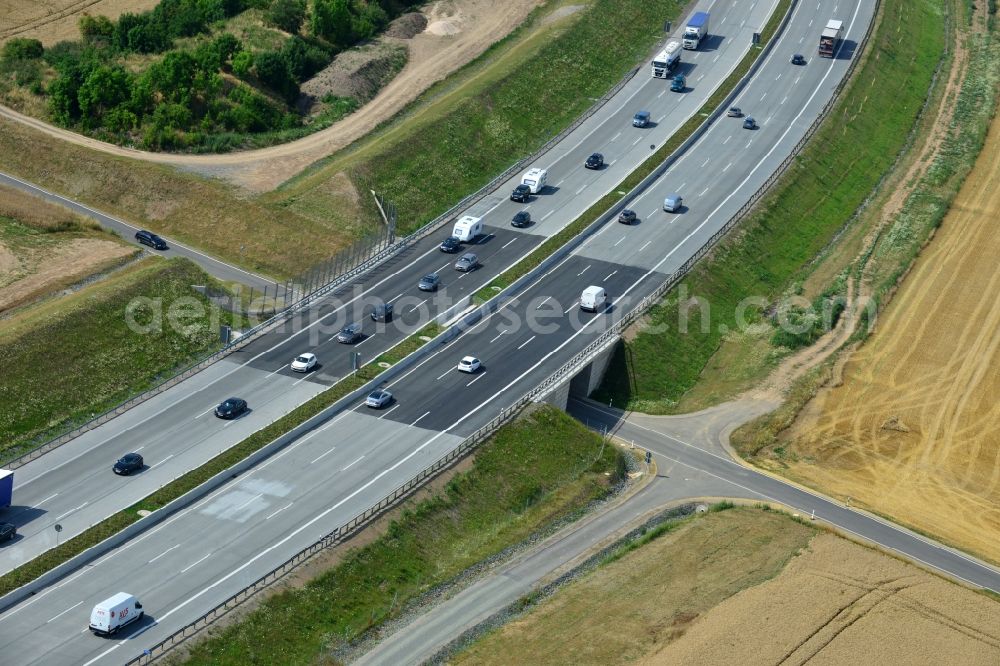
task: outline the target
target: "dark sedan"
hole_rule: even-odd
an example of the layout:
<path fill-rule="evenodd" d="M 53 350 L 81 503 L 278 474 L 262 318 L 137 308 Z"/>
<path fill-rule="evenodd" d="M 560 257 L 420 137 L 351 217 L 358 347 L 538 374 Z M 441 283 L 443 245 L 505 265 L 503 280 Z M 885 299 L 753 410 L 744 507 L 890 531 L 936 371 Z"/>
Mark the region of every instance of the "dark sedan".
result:
<path fill-rule="evenodd" d="M 0 542 L 9 541 L 13 540 L 17 535 L 16 526 L 10 523 L 0 523 Z"/>
<path fill-rule="evenodd" d="M 226 400 L 217 406 L 214 411 L 215 415 L 220 418 L 227 419 L 233 419 L 247 411 L 248 406 L 246 401 L 242 399 L 233 397 Z"/>
<path fill-rule="evenodd" d="M 140 230 L 135 235 L 137 242 L 151 247 L 158 250 L 166 250 L 168 246 L 162 238 L 155 234 L 146 230 Z"/>
<path fill-rule="evenodd" d="M 519 184 L 514 189 L 510 196 L 511 200 L 523 203 L 530 201 L 531 190 L 529 186 L 524 184 Z"/>
<path fill-rule="evenodd" d="M 618 222 L 624 224 L 632 225 L 636 222 L 637 218 L 636 212 L 630 209 L 624 209 L 620 214 L 618 218 Z"/>
<path fill-rule="evenodd" d="M 144 464 L 142 456 L 137 453 L 128 453 L 118 460 L 113 467 L 113 473 L 121 475 L 129 475 L 133 472 L 142 470 Z"/>
<path fill-rule="evenodd" d="M 531 222 L 530 212 L 523 210 L 515 214 L 511 221 L 511 225 L 516 228 L 525 228 L 529 226 Z"/>
<path fill-rule="evenodd" d="M 600 153 L 592 153 L 587 159 L 585 163 L 585 168 L 590 169 L 601 169 L 604 165 L 604 156 Z"/>
<path fill-rule="evenodd" d="M 448 253 L 456 253 L 461 249 L 462 245 L 460 239 L 454 236 L 450 236 L 441 243 L 439 247 L 440 251 Z"/>

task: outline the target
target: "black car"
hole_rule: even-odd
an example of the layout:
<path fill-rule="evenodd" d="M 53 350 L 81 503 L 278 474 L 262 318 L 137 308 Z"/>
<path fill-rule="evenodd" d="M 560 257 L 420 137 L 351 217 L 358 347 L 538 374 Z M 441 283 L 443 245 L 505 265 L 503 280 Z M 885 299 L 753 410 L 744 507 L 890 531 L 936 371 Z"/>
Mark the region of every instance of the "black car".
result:
<path fill-rule="evenodd" d="M 0 523 L 0 542 L 9 541 L 14 539 L 17 533 L 16 526 L 10 523 Z"/>
<path fill-rule="evenodd" d="M 234 419 L 246 411 L 248 407 L 246 400 L 234 397 L 226 400 L 220 404 L 215 409 L 215 415 L 220 418 L 227 419 Z"/>
<path fill-rule="evenodd" d="M 791 63 L 794 65 L 806 65 L 806 60 L 802 54 L 794 54 L 791 58 Z"/>
<path fill-rule="evenodd" d="M 446 238 L 440 245 L 438 250 L 448 253 L 457 253 L 461 248 L 461 243 L 460 239 L 454 236 Z"/>
<path fill-rule="evenodd" d="M 587 159 L 585 163 L 585 168 L 590 169 L 601 169 L 604 165 L 604 156 L 600 153 L 592 153 Z"/>
<path fill-rule="evenodd" d="M 511 221 L 511 226 L 518 228 L 524 228 L 529 226 L 531 222 L 530 212 L 523 210 L 515 214 Z"/>
<path fill-rule="evenodd" d="M 370 314 L 372 320 L 378 322 L 387 322 L 391 321 L 393 312 L 393 307 L 391 303 L 382 303 L 374 306 Z"/>
<path fill-rule="evenodd" d="M 144 464 L 142 456 L 137 453 L 128 453 L 118 460 L 113 467 L 113 473 L 121 475 L 128 475 L 135 471 L 141 470 Z"/>
<path fill-rule="evenodd" d="M 620 214 L 618 218 L 618 222 L 621 223 L 631 225 L 635 223 L 637 219 L 637 215 L 633 210 L 629 209 L 624 209 Z"/>
<path fill-rule="evenodd" d="M 745 129 L 754 130 L 758 127 L 756 122 L 754 118 L 748 115 L 744 120 L 742 126 Z"/>
<path fill-rule="evenodd" d="M 519 184 L 514 189 L 510 196 L 511 200 L 523 203 L 527 203 L 530 199 L 531 191 L 529 186 L 525 184 Z"/>
<path fill-rule="evenodd" d="M 146 230 L 140 230 L 135 235 L 136 240 L 141 244 L 147 245 L 158 250 L 167 250 L 167 243 L 161 238 L 155 234 Z"/>
<path fill-rule="evenodd" d="M 347 325 L 337 334 L 336 338 L 339 343 L 348 344 L 354 343 L 362 337 L 362 324 L 359 322 L 355 322 Z"/>
<path fill-rule="evenodd" d="M 420 291 L 437 291 L 440 281 L 440 277 L 435 273 L 434 273 L 423 276 L 417 285 Z"/>

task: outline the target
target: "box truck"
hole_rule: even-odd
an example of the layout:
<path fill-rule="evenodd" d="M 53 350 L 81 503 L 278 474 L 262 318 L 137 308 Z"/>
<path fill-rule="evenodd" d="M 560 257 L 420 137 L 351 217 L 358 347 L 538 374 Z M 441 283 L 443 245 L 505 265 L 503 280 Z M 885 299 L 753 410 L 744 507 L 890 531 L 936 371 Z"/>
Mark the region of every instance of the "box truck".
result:
<path fill-rule="evenodd" d="M 709 24 L 709 12 L 696 12 L 687 23 L 683 36 L 683 49 L 695 50 L 698 49 L 702 40 L 708 36 Z"/>
<path fill-rule="evenodd" d="M 0 509 L 9 508 L 12 502 L 13 481 L 14 471 L 0 469 Z"/>
<path fill-rule="evenodd" d="M 134 595 L 121 592 L 99 603 L 93 608 L 90 619 L 89 627 L 91 631 L 98 635 L 113 635 L 123 627 L 143 617 L 144 613 L 141 605 Z"/>
<path fill-rule="evenodd" d="M 605 307 L 607 300 L 607 295 L 605 290 L 598 286 L 588 286 L 582 293 L 580 303 L 580 308 L 585 311 L 596 312 Z"/>
<path fill-rule="evenodd" d="M 547 171 L 540 168 L 531 168 L 522 177 L 521 184 L 529 187 L 531 194 L 536 194 L 545 188 L 547 179 Z"/>
<path fill-rule="evenodd" d="M 830 19 L 822 32 L 819 45 L 819 56 L 833 58 L 837 48 L 842 40 L 843 34 L 843 21 L 840 20 Z"/>
<path fill-rule="evenodd" d="M 652 61 L 652 76 L 655 78 L 668 78 L 670 73 L 681 61 L 681 46 L 679 42 L 675 41 L 670 41 L 665 47 Z"/>
<path fill-rule="evenodd" d="M 476 239 L 482 232 L 483 227 L 482 218 L 466 215 L 457 220 L 454 226 L 452 236 L 457 238 L 463 242 L 468 242 Z"/>

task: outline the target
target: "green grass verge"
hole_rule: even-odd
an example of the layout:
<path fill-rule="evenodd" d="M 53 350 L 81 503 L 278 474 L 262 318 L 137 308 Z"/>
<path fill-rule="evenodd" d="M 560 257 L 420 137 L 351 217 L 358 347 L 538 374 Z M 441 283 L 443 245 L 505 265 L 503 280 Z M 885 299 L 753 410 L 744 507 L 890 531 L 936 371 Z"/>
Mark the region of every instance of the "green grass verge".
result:
<path fill-rule="evenodd" d="M 395 363 L 425 344 L 424 338 L 433 338 L 442 331 L 439 325 L 432 322 L 385 354 L 360 368 L 357 372 L 342 379 L 331 387 L 267 426 L 259 430 L 198 468 L 187 473 L 166 485 L 134 505 L 113 515 L 66 542 L 0 577 L 0 597 L 33 580 L 55 567 L 110 537 L 140 519 L 139 510 L 154 511 L 197 487 L 219 473 L 231 467 L 350 393 L 358 389 L 382 372 L 379 362 Z"/>
<path fill-rule="evenodd" d="M 808 266 L 810 261 L 835 236 L 874 187 L 902 149 L 922 107 L 936 64 L 942 56 L 944 32 L 941 8 L 930 0 L 883 0 L 884 19 L 872 39 L 872 57 L 860 66 L 828 119 L 787 173 L 783 183 L 767 197 L 735 234 L 692 270 L 687 279 L 648 314 L 655 331 L 641 331 L 630 341 L 619 343 L 603 384 L 594 397 L 648 413 L 670 413 L 680 397 L 694 385 L 727 331 L 740 328 L 738 317 L 749 323 L 761 320 L 766 309 L 755 303 L 741 309 L 747 297 L 761 297 L 770 305 Z M 680 307 L 679 294 L 691 294 L 708 307 Z M 680 325 L 682 310 L 687 316 L 687 329 Z"/>
<path fill-rule="evenodd" d="M 607 495 L 620 453 L 569 416 L 549 406 L 543 406 L 499 430 L 476 454 L 472 469 L 456 474 L 441 491 L 415 505 L 408 504 L 400 517 L 392 522 L 386 534 L 369 544 L 347 552 L 343 561 L 300 588 L 278 592 L 241 620 L 193 646 L 187 663 L 221 665 L 254 663 L 292 664 L 333 663 L 328 652 L 396 614 L 405 603 L 436 585 L 448 581 L 472 565 L 521 541 L 554 521 L 575 514 L 593 500 Z"/>
<path fill-rule="evenodd" d="M 181 259 L 143 261 L 68 297 L 41 303 L 0 324 L 0 365 L 3 369 L 3 380 L 0 384 L 0 453 L 11 458 L 60 432 L 67 430 L 145 390 L 199 356 L 219 347 L 218 323 L 229 323 L 220 313 L 220 320 L 214 322 L 206 299 L 192 290 L 190 285 L 211 283 L 212 279 L 192 262 Z M 159 301 L 163 324 L 159 332 L 143 333 L 130 329 L 123 313 L 137 298 L 148 304 Z M 187 302 L 202 309 L 202 313 L 182 320 L 183 327 L 170 326 L 167 314 Z M 135 321 L 148 324 L 151 310 L 145 306 L 136 311 Z"/>
<path fill-rule="evenodd" d="M 615 0 L 597 0 L 568 19 L 567 27 L 540 45 L 527 66 L 516 68 L 485 89 L 468 96 L 442 116 L 380 146 L 379 151 L 353 166 L 354 182 L 373 186 L 407 215 L 401 222 L 404 231 L 415 229 L 446 210 L 457 199 L 480 188 L 511 164 L 512 156 L 529 154 L 570 124 L 610 88 L 663 37 L 663 20 L 677 18 L 682 3 L 675 0 L 660 0 L 630 4 L 625 11 Z M 447 197 L 428 196 L 428 192 L 449 193 Z"/>
<path fill-rule="evenodd" d="M 556 234 L 550 237 L 531 253 L 477 292 L 474 297 L 475 302 L 483 303 L 535 268 L 559 248 L 583 231 L 609 209 L 623 198 L 623 193 L 629 192 L 660 165 L 691 136 L 704 121 L 707 114 L 719 106 L 740 80 L 747 73 L 765 45 L 774 35 L 792 0 L 781 0 L 762 32 L 760 48 L 752 48 L 697 113 L 693 114 L 665 143 L 607 194 L 595 203 L 579 217 Z"/>

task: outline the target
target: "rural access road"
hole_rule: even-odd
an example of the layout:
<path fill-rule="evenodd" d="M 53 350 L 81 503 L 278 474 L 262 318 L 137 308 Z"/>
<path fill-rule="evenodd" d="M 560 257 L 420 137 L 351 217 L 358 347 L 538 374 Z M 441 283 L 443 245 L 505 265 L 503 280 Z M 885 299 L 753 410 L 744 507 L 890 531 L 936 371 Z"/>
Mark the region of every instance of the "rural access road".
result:
<path fill-rule="evenodd" d="M 169 249 L 162 251 L 154 250 L 138 243 L 135 239 L 135 234 L 140 228 L 120 219 L 11 175 L 0 172 L 0 183 L 4 184 L 63 207 L 95 221 L 107 230 L 117 233 L 121 238 L 158 256 L 171 257 L 184 257 L 199 265 L 206 273 L 222 281 L 239 283 L 260 290 L 267 288 L 280 291 L 281 287 L 273 280 L 261 275 L 247 271 L 165 237 Z"/>
<path fill-rule="evenodd" d="M 781 505 L 857 539 L 880 546 L 907 559 L 971 585 L 1000 592 L 1000 570 L 891 523 L 737 462 L 727 452 L 728 436 L 735 427 L 776 407 L 773 403 L 751 400 L 734 401 L 692 414 L 674 417 L 654 417 L 612 409 L 588 400 L 571 398 L 569 412 L 588 426 L 653 453 L 658 476 L 622 502 L 612 502 L 494 569 L 451 597 L 415 617 L 413 621 L 386 637 L 352 663 L 362 666 L 390 663 L 404 665 L 425 663 L 464 634 L 524 596 L 557 578 L 637 527 L 657 513 L 682 502 L 708 498 L 735 498 Z"/>

